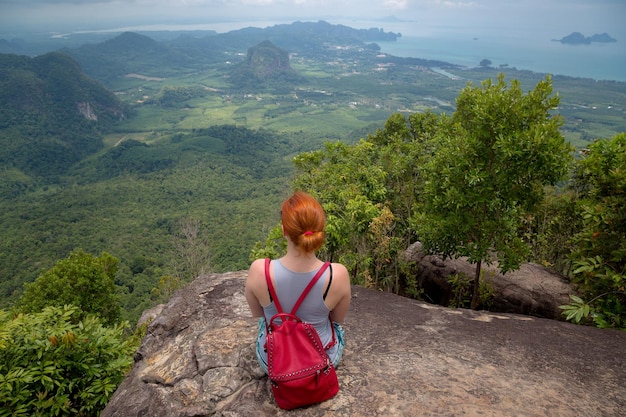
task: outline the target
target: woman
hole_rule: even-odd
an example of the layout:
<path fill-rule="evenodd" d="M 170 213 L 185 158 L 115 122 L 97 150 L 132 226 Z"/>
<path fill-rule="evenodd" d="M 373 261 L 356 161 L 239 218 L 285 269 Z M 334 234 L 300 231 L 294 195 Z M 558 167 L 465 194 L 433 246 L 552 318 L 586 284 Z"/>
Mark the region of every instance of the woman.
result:
<path fill-rule="evenodd" d="M 284 256 L 270 263 L 270 274 L 277 296 L 284 311 L 289 312 L 302 292 L 324 262 L 316 257 L 316 252 L 324 243 L 325 214 L 319 202 L 306 193 L 297 192 L 282 203 L 281 217 L 283 234 L 287 241 L 287 251 Z M 350 281 L 347 269 L 342 264 L 332 263 L 315 285 L 297 312 L 300 319 L 313 325 L 317 331 L 324 346 L 329 346 L 335 337 L 337 342 L 327 349 L 327 353 L 334 366 L 338 366 L 344 347 L 344 330 L 340 325 L 346 317 L 349 308 L 351 296 Z M 267 355 L 264 349 L 266 336 L 266 324 L 277 311 L 276 306 L 270 296 L 265 277 L 265 259 L 257 259 L 251 264 L 245 288 L 245 294 L 251 311 L 254 317 L 260 317 L 256 348 L 259 363 L 267 374 Z"/>

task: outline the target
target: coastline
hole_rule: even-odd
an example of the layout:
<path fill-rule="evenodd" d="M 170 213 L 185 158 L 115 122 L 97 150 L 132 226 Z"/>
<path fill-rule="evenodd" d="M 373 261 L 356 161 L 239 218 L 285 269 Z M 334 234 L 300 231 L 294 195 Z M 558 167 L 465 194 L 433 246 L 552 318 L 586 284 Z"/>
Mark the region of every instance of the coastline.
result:
<path fill-rule="evenodd" d="M 479 66 L 480 61 L 488 58 L 494 68 L 526 70 L 542 74 L 548 74 L 605 81 L 626 82 L 626 55 L 623 51 L 626 34 L 618 33 L 617 42 L 574 45 L 554 41 L 554 37 L 536 33 L 530 37 L 484 32 L 471 33 L 465 28 L 451 28 L 434 30 L 428 35 L 417 35 L 412 21 L 399 23 L 355 21 L 350 22 L 327 21 L 332 24 L 338 24 L 360 29 L 368 27 L 379 27 L 386 32 L 402 33 L 396 41 L 378 41 L 381 51 L 390 55 L 439 61 L 470 68 Z M 275 25 L 295 23 L 293 21 L 259 20 L 257 21 L 232 21 L 169 25 L 165 24 L 131 25 L 121 27 L 93 29 L 48 33 L 48 40 L 40 43 L 51 47 L 51 43 L 64 42 L 68 46 L 81 35 L 110 36 L 128 31 L 146 34 L 161 32 L 208 31 L 223 33 L 239 30 L 248 27 L 268 28 Z"/>
<path fill-rule="evenodd" d="M 381 48 L 381 52 L 396 56 L 437 60 L 467 67 L 477 67 L 482 59 L 489 59 L 495 68 L 501 67 L 505 72 L 507 68 L 557 75 L 606 81 L 626 82 L 626 54 L 620 53 L 623 47 L 619 41 L 611 44 L 571 45 L 563 44 L 550 40 L 525 42 L 521 40 L 507 40 L 472 38 L 431 38 L 408 36 L 403 36 L 394 42 L 376 42 Z"/>

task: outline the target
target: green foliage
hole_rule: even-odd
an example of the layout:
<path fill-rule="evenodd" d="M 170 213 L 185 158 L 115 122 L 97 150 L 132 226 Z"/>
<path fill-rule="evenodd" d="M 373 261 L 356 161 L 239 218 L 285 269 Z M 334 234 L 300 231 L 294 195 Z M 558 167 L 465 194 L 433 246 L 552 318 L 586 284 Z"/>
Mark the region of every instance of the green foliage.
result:
<path fill-rule="evenodd" d="M 562 314 L 566 316 L 566 320 L 570 320 L 576 323 L 580 323 L 583 318 L 588 318 L 591 312 L 590 305 L 586 303 L 579 297 L 575 295 L 570 295 L 570 299 L 572 300 L 572 304 L 563 305 L 559 307 L 564 310 Z"/>
<path fill-rule="evenodd" d="M 138 346 L 136 339 L 125 339 L 124 334 L 126 323 L 106 328 L 104 322 L 97 317 L 84 315 L 78 308 L 71 306 L 60 307 L 47 307 L 41 312 L 11 317 L 7 312 L 0 310 L 0 416 L 98 416 L 132 364 L 132 354 Z"/>
<path fill-rule="evenodd" d="M 165 86 L 161 90 L 155 97 L 155 101 L 161 106 L 165 108 L 178 108 L 183 107 L 191 100 L 197 98 L 201 98 L 207 95 L 206 89 L 199 87 L 180 87 Z"/>
<path fill-rule="evenodd" d="M 264 244 L 260 242 L 256 242 L 250 254 L 250 262 L 256 259 L 267 258 L 275 259 L 284 255 L 286 252 L 287 243 L 283 236 L 282 228 L 279 224 L 270 230 Z"/>
<path fill-rule="evenodd" d="M 294 188 L 306 190 L 319 198 L 327 214 L 326 240 L 325 251 L 329 259 L 344 262 L 358 283 L 364 283 L 367 277 L 369 252 L 367 242 L 367 234 L 370 222 L 378 215 L 385 192 L 382 170 L 376 166 L 370 166 L 363 162 L 372 160 L 370 153 L 376 150 L 374 146 L 363 141 L 356 145 L 349 146 L 342 143 L 326 144 L 324 150 L 299 155 L 294 159 L 297 173 Z"/>
<path fill-rule="evenodd" d="M 419 197 L 422 162 L 428 157 L 430 142 L 438 130 L 440 118 L 432 113 L 410 115 L 408 119 L 400 114 L 395 114 L 388 119 L 384 128 L 353 145 L 341 143 L 326 144 L 324 150 L 301 154 L 294 158 L 297 176 L 294 182 L 294 188 L 307 190 L 320 198 L 327 214 L 327 240 L 324 250 L 329 259 L 338 259 L 348 267 L 356 283 L 396 292 L 404 291 L 411 292 L 415 288 L 406 288 L 400 278 L 403 267 L 399 254 L 411 243 L 415 236 L 410 230 L 408 220 Z"/>
<path fill-rule="evenodd" d="M 472 303 L 473 295 L 474 278 L 463 273 L 457 273 L 447 279 L 452 288 L 452 296 L 450 300 L 449 306 L 456 308 L 470 308 Z M 479 305 L 481 309 L 488 310 L 493 301 L 493 298 L 495 290 L 492 284 L 481 279 L 479 286 Z"/>
<path fill-rule="evenodd" d="M 82 248 L 89 253 L 109 252 L 121 261 L 115 278 L 121 301 L 123 318 L 132 321 L 138 319 L 142 311 L 151 306 L 152 288 L 158 288 L 160 277 L 178 275 L 181 254 L 174 242 L 174 236 L 178 236 L 181 219 L 193 218 L 202 223 L 201 238 L 210 238 L 210 269 L 215 272 L 234 271 L 247 268 L 250 249 L 276 221 L 276 210 L 293 169 L 285 155 L 296 147 L 288 135 L 280 136 L 265 130 L 257 131 L 234 126 L 216 126 L 211 128 L 183 131 L 175 135 L 159 135 L 142 142 L 129 138 L 108 150 L 82 162 L 71 169 L 72 175 L 62 185 L 38 188 L 20 196 L 0 198 L 0 293 L 0 306 L 8 307 L 10 302 L 15 302 L 25 282 L 33 282 L 44 269 L 51 268 L 55 260 L 65 257 L 75 248 Z"/>
<path fill-rule="evenodd" d="M 180 278 L 167 275 L 160 278 L 157 286 L 151 290 L 151 300 L 157 303 L 164 303 L 168 301 L 176 291 L 184 286 L 183 282 Z"/>
<path fill-rule="evenodd" d="M 94 314 L 109 324 L 118 323 L 120 316 L 119 300 L 117 296 L 114 279 L 118 264 L 118 259 L 106 253 L 96 257 L 79 249 L 71 252 L 67 258 L 59 261 L 50 269 L 39 276 L 34 283 L 26 284 L 24 292 L 18 303 L 19 309 L 24 312 L 29 313 L 37 312 L 48 306 L 75 305 L 82 313 L 82 318 L 90 314 Z"/>
<path fill-rule="evenodd" d="M 480 262 L 493 262 L 496 253 L 500 270 L 504 272 L 517 268 L 527 255 L 528 245 L 517 235 L 524 216 L 534 211 L 543 198 L 543 186 L 556 184 L 567 172 L 571 158 L 571 149 L 559 131 L 561 120 L 550 113 L 558 104 L 558 97 L 551 97 L 552 89 L 550 78 L 537 84 L 534 90 L 524 94 L 518 81 L 513 80 L 508 87 L 502 74 L 495 83 L 490 80 L 483 81 L 481 89 L 468 84 L 457 99 L 457 108 L 446 130 L 442 131 L 433 154 L 424 167 L 424 184 L 422 212 L 414 218 L 414 224 L 427 251 L 453 257 L 467 256 L 470 262 L 478 264 L 475 280 L 473 307 L 478 305 Z"/>
<path fill-rule="evenodd" d="M 583 219 L 583 228 L 575 237 L 576 247 L 572 255 L 575 267 L 573 272 L 574 282 L 578 284 L 585 297 L 592 300 L 585 303 L 577 302 L 564 312 L 579 322 L 581 314 L 585 317 L 592 313 L 593 320 L 600 327 L 626 328 L 626 162 L 626 132 L 607 140 L 599 140 L 590 145 L 576 168 L 573 185 L 581 196 L 579 203 Z M 576 316 L 568 313 L 573 308 L 578 308 Z"/>
<path fill-rule="evenodd" d="M 562 188 L 554 188 L 546 191 L 544 200 L 535 213 L 525 216 L 523 229 L 520 236 L 531 245 L 530 261 L 542 264 L 560 273 L 564 276 L 570 276 L 572 268 L 571 254 L 575 247 L 573 239 L 583 226 L 583 218 L 578 205 L 577 194 Z"/>

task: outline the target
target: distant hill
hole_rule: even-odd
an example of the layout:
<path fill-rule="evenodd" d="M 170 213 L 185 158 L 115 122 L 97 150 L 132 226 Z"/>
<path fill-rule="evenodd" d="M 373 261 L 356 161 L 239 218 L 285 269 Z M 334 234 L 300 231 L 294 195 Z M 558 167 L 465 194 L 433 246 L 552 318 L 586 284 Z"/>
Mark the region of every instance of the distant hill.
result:
<path fill-rule="evenodd" d="M 168 77 L 167 71 L 173 69 L 191 72 L 204 69 L 208 64 L 232 62 L 241 63 L 241 53 L 265 41 L 271 42 L 275 47 L 283 49 L 288 53 L 297 53 L 317 56 L 327 54 L 330 45 L 352 45 L 366 47 L 368 43 L 379 41 L 393 41 L 402 35 L 376 28 L 366 29 L 356 29 L 341 25 L 334 25 L 324 21 L 317 22 L 297 22 L 272 26 L 267 28 L 245 28 L 220 34 L 211 31 L 194 33 L 194 36 L 185 35 L 169 40 L 158 41 L 143 35 L 128 32 L 103 42 L 86 44 L 78 48 L 70 48 L 61 50 L 79 62 L 85 73 L 105 83 L 129 73 L 139 73 L 147 76 Z"/>
<path fill-rule="evenodd" d="M 164 76 L 163 68 L 170 68 L 174 62 L 183 65 L 191 61 L 188 55 L 183 52 L 172 49 L 165 43 L 156 41 L 150 37 L 130 32 L 125 32 L 116 37 L 97 44 L 86 44 L 74 49 L 63 49 L 62 52 L 70 56 L 79 62 L 83 71 L 93 77 L 106 83 L 109 79 L 114 79 L 130 73 L 140 73 L 148 76 L 153 75 Z"/>
<path fill-rule="evenodd" d="M 102 147 L 101 133 L 109 128 L 113 122 L 125 117 L 125 108 L 115 95 L 83 73 L 76 61 L 63 54 L 54 52 L 33 58 L 14 55 L 0 54 L 0 167 L 13 169 L 27 176 L 51 178 L 64 172 L 72 164 Z"/>
<path fill-rule="evenodd" d="M 277 25 L 263 29 L 246 28 L 220 35 L 224 39 L 248 38 L 248 42 L 252 39 L 261 37 L 290 52 L 326 52 L 329 44 L 354 45 L 364 45 L 369 42 L 384 41 L 394 41 L 402 35 L 398 33 L 386 32 L 381 28 L 357 29 L 342 25 L 335 25 L 325 21 L 311 22 L 299 22 Z"/>
<path fill-rule="evenodd" d="M 562 38 L 558 41 L 564 44 L 590 44 L 595 42 L 598 43 L 608 43 L 617 42 L 617 40 L 613 38 L 606 33 L 599 34 L 595 34 L 590 37 L 585 37 L 582 33 L 578 32 L 574 32 L 569 35 Z"/>
<path fill-rule="evenodd" d="M 248 85 L 257 85 L 261 83 L 266 83 L 274 85 L 281 84 L 291 84 L 294 82 L 301 82 L 305 79 L 296 73 L 289 64 L 289 53 L 285 50 L 277 47 L 271 42 L 267 40 L 255 46 L 248 49 L 246 60 L 235 68 L 231 73 L 231 79 L 233 83 L 241 86 Z"/>

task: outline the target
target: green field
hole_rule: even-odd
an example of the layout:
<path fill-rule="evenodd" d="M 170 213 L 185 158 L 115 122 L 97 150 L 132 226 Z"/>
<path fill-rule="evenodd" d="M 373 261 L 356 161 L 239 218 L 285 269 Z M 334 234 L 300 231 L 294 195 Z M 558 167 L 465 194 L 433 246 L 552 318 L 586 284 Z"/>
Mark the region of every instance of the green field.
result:
<path fill-rule="evenodd" d="M 492 68 L 445 70 L 459 78 L 452 79 L 427 68 L 404 65 L 389 65 L 383 58 L 368 55 L 364 58 L 319 61 L 309 58 L 295 57 L 290 64 L 298 73 L 306 78 L 306 83 L 294 86 L 285 92 L 244 90 L 228 86 L 225 77 L 217 69 L 194 74 L 175 75 L 165 69 L 169 76 L 160 81 L 120 78 L 114 81 L 113 90 L 122 93 L 119 97 L 135 106 L 138 115 L 116 127 L 119 132 L 167 132 L 196 129 L 214 125 L 233 124 L 253 129 L 264 128 L 278 132 L 295 133 L 307 138 L 308 143 L 318 145 L 327 140 L 355 140 L 354 132 L 382 125 L 391 114 L 398 112 L 405 114 L 428 111 L 452 113 L 455 98 L 468 83 L 478 84 L 487 79 L 495 79 L 500 71 Z M 562 104 L 554 112 L 564 118 L 563 134 L 577 147 L 584 147 L 586 143 L 597 138 L 607 138 L 626 130 L 626 83 L 599 82 L 557 76 L 553 81 L 555 94 L 559 95 Z M 176 106 L 164 108 L 157 101 L 165 88 L 197 91 L 200 96 L 178 102 Z M 528 91 L 542 79 L 544 75 L 508 69 L 505 74 L 509 80 L 517 78 Z"/>

